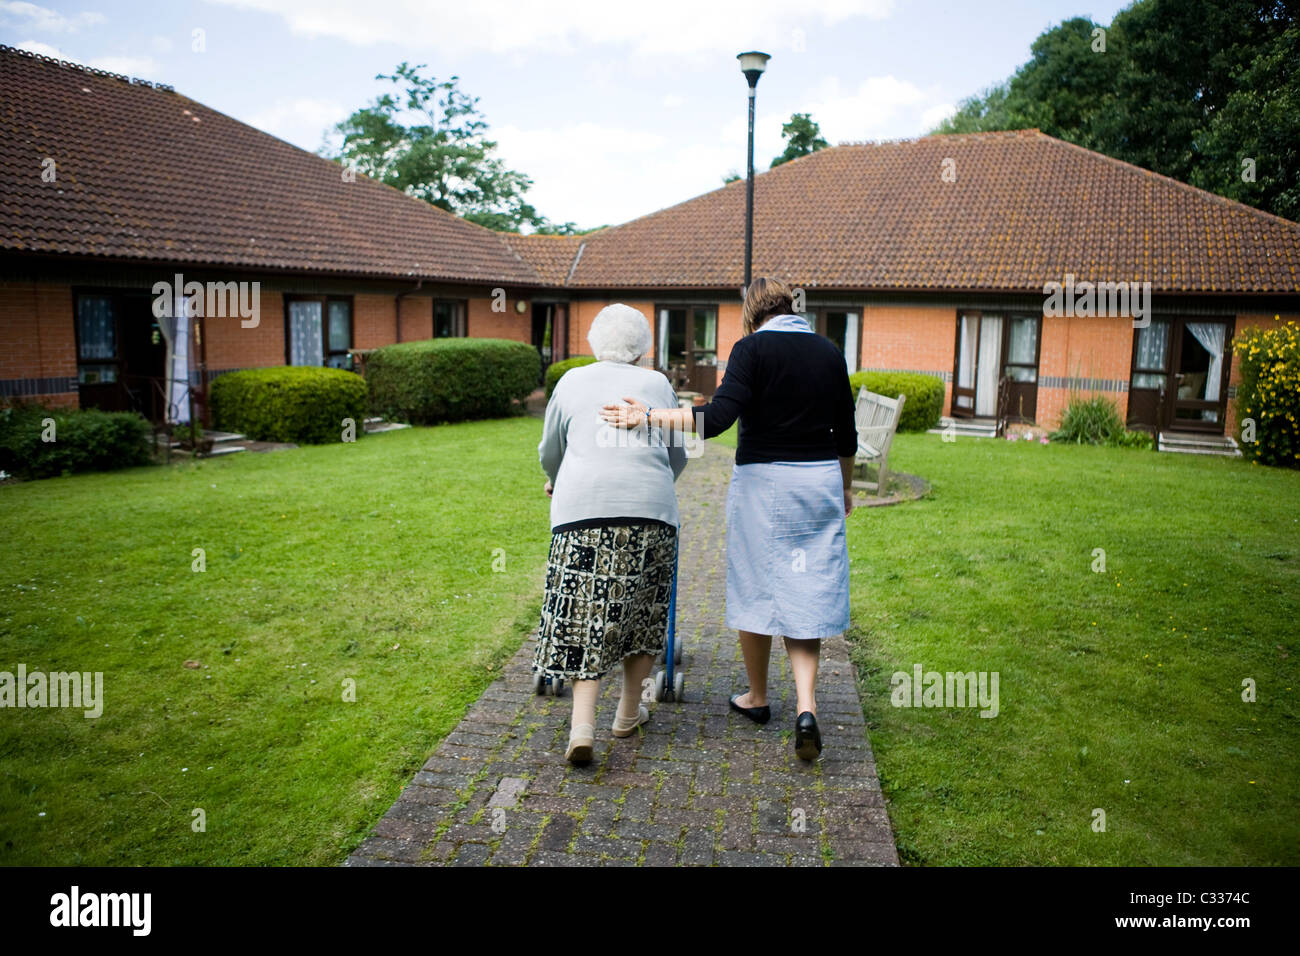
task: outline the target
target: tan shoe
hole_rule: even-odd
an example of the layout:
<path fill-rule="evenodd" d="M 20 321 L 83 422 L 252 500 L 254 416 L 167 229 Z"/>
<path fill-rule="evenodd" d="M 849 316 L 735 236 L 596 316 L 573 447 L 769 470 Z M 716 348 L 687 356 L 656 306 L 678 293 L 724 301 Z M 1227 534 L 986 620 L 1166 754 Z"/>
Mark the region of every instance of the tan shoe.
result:
<path fill-rule="evenodd" d="M 566 759 L 570 764 L 579 765 L 590 763 L 594 754 L 594 727 L 589 724 L 581 724 L 573 727 L 571 731 L 568 748 L 566 752 Z"/>
<path fill-rule="evenodd" d="M 625 721 L 616 715 L 611 729 L 615 737 L 624 738 L 632 735 L 638 727 L 648 722 L 650 715 L 648 710 L 643 704 L 639 706 L 637 717 L 629 721 Z"/>

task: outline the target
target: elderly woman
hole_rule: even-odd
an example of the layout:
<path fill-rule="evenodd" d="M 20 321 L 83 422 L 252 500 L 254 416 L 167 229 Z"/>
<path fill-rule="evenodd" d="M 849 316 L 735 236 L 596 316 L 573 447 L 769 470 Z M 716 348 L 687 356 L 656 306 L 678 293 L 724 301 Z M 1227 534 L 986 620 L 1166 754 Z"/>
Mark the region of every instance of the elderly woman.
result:
<path fill-rule="evenodd" d="M 613 430 L 601 420 L 597 410 L 607 396 L 629 394 L 648 407 L 677 406 L 676 395 L 664 374 L 634 364 L 651 349 L 651 330 L 645 315 L 624 304 L 606 306 L 594 319 L 587 339 L 598 362 L 569 370 L 557 383 L 547 408 L 539 455 L 551 501 L 552 535 L 534 672 L 572 680 L 571 734 L 566 759 L 575 764 L 590 762 L 593 756 L 595 711 L 600 679 L 617 663 L 623 666 L 622 692 L 611 732 L 617 737 L 627 737 L 650 718 L 640 696 L 654 654 L 664 648 L 671 587 L 676 558 L 679 516 L 674 483 L 687 461 L 683 446 Z"/>
<path fill-rule="evenodd" d="M 804 319 L 794 314 L 791 289 L 778 278 L 757 278 L 748 288 L 743 308 L 744 337 L 732 348 L 723 380 L 708 404 L 694 409 L 650 407 L 636 397 L 625 397 L 626 405 L 604 404 L 602 418 L 623 428 L 656 427 L 699 431 L 704 439 L 722 433 L 739 417 L 740 425 L 735 463 L 727 501 L 727 625 L 738 630 L 750 685 L 747 693 L 731 697 L 730 707 L 759 724 L 768 722 L 767 676 L 772 634 L 783 634 L 797 690 L 794 748 L 799 757 L 813 761 L 823 750 L 816 717 L 815 691 L 821 639 L 843 632 L 849 624 L 849 576 L 844 520 L 853 508 L 851 476 L 857 445 L 853 400 L 844 357 L 829 340 L 815 334 Z"/>

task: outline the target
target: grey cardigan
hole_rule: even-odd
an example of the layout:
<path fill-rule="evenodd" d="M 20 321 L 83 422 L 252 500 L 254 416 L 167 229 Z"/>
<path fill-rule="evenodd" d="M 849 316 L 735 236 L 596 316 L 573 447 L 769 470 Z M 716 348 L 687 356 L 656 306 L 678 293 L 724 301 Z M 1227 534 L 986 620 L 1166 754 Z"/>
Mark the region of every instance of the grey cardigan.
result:
<path fill-rule="evenodd" d="M 667 441 L 657 429 L 649 434 L 644 425 L 630 431 L 611 427 L 600 420 L 600 407 L 630 396 L 653 408 L 677 407 L 676 395 L 665 375 L 657 371 L 619 362 L 602 361 L 569 370 L 559 381 L 547 406 L 543 435 L 538 449 L 541 466 L 554 485 L 551 507 L 551 528 L 579 521 L 602 518 L 635 517 L 654 519 L 676 526 L 680 525 L 674 482 L 686 465 L 686 449 L 681 441 Z"/>

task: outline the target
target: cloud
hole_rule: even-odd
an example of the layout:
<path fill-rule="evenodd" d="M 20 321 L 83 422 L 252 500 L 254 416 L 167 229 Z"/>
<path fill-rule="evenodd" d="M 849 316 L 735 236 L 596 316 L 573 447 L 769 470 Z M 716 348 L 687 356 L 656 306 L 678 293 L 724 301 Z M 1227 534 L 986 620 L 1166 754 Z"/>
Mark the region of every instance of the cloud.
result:
<path fill-rule="evenodd" d="M 55 11 L 27 2 L 11 2 L 11 0 L 0 0 L 0 25 L 50 32 L 73 32 L 83 27 L 104 23 L 106 19 L 102 14 L 91 12 L 81 12 L 70 17 Z"/>
<path fill-rule="evenodd" d="M 844 91 L 837 77 L 828 77 L 814 92 L 812 105 L 808 111 L 819 125 L 825 138 L 833 144 L 842 141 L 871 139 L 889 135 L 897 135 L 897 130 L 914 128 L 914 120 L 910 122 L 903 117 L 914 113 L 914 108 L 927 99 L 925 92 L 910 82 L 887 75 L 867 78 L 853 92 Z"/>
<path fill-rule="evenodd" d="M 529 175 L 535 183 L 527 198 L 546 217 L 559 221 L 572 221 L 584 227 L 621 223 L 721 187 L 723 174 L 734 169 L 743 176 L 747 142 L 747 119 L 741 116 L 724 124 L 711 135 L 693 143 L 650 129 L 636 129 L 584 121 L 554 127 L 525 129 L 511 124 L 492 128 L 490 137 L 498 142 L 498 153 L 508 166 Z M 756 121 L 755 171 L 766 171 L 771 158 L 782 152 L 781 117 L 769 116 Z"/>
<path fill-rule="evenodd" d="M 15 44 L 16 48 L 61 60 L 131 77 L 146 78 L 156 78 L 160 71 L 160 67 L 152 58 L 146 57 L 118 56 L 103 56 L 84 59 L 72 54 L 68 54 L 59 48 L 40 41 L 28 40 Z"/>
<path fill-rule="evenodd" d="M 855 19 L 883 19 L 891 14 L 895 0 L 806 0 L 798 5 L 782 0 L 657 0 L 651 12 L 644 5 L 596 0 L 571 0 L 563 4 L 519 2 L 515 0 L 477 0 L 473 3 L 416 0 L 264 0 L 208 0 L 214 3 L 280 16 L 294 33 L 309 36 L 330 36 L 363 46 L 384 42 L 408 44 L 414 36 L 439 56 L 526 51 L 571 53 L 575 44 L 591 43 L 622 46 L 644 55 L 689 57 L 752 48 L 785 49 L 812 24 L 834 25 Z"/>
<path fill-rule="evenodd" d="M 351 114 L 350 109 L 335 101 L 308 97 L 282 98 L 277 99 L 256 113 L 243 118 L 244 121 L 277 137 L 305 148 L 314 149 L 327 137 L 327 130 Z"/>
<path fill-rule="evenodd" d="M 956 106 L 951 103 L 944 103 L 931 107 L 921 113 L 921 125 L 926 132 L 931 130 L 944 120 L 956 113 Z"/>

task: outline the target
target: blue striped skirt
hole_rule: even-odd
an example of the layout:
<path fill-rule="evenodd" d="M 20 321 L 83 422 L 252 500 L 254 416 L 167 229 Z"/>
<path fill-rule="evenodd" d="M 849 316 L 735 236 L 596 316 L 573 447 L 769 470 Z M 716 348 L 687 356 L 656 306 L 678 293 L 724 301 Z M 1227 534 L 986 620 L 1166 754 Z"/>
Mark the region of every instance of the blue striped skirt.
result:
<path fill-rule="evenodd" d="M 838 460 L 827 461 L 760 463 L 734 466 L 727 499 L 727 579 L 726 622 L 729 628 L 796 639 L 828 638 L 847 630 L 849 623 L 849 569 L 846 540 L 842 474 Z"/>

